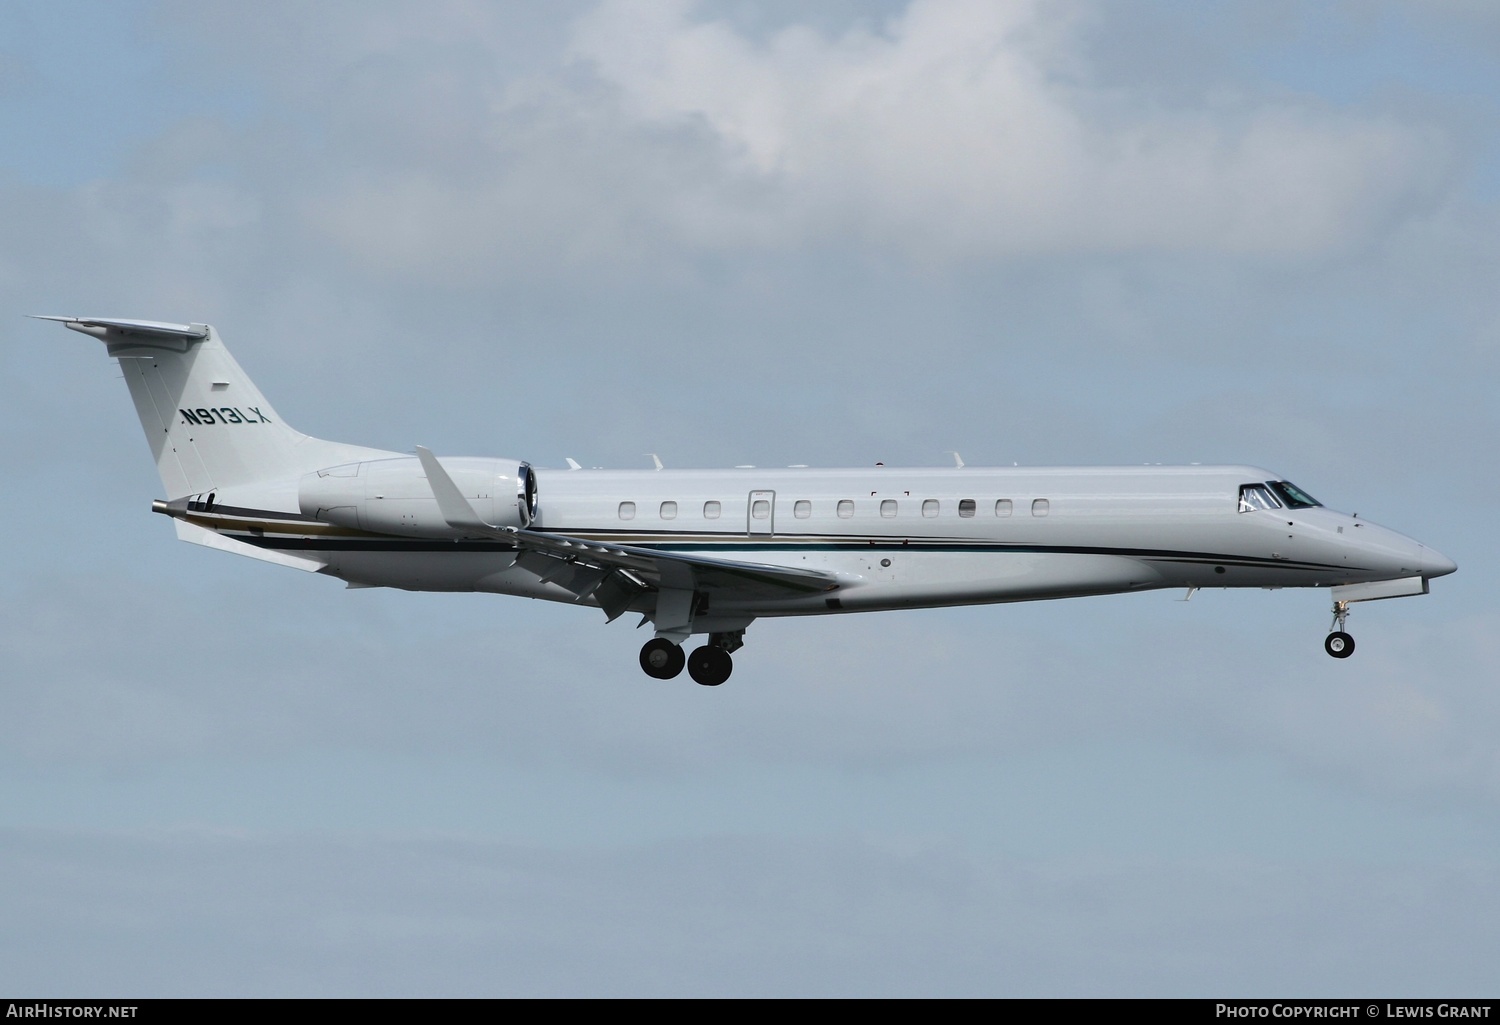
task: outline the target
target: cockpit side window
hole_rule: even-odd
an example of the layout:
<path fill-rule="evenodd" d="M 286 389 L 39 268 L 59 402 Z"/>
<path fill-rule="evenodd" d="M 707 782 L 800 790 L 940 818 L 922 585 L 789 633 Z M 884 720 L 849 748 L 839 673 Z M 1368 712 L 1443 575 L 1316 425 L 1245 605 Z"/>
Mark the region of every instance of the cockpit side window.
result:
<path fill-rule="evenodd" d="M 1271 489 L 1265 484 L 1245 484 L 1240 486 L 1239 499 L 1239 512 L 1243 513 L 1258 510 L 1274 510 L 1280 508 L 1280 504 L 1272 493 Z"/>
<path fill-rule="evenodd" d="M 1266 483 L 1284 503 L 1287 507 L 1295 509 L 1299 508 L 1320 507 L 1321 503 L 1288 481 L 1275 481 Z"/>

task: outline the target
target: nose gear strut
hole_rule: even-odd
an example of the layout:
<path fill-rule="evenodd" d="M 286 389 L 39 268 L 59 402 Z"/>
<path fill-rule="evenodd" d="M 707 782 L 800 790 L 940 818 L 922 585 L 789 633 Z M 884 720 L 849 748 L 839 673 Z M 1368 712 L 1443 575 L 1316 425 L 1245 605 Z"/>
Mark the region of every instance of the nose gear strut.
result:
<path fill-rule="evenodd" d="M 1333 604 L 1333 621 L 1330 628 L 1331 631 L 1325 639 L 1325 650 L 1330 656 L 1341 659 L 1349 657 L 1355 649 L 1355 642 L 1351 635 L 1344 630 L 1349 613 L 1349 600 L 1335 600 Z"/>

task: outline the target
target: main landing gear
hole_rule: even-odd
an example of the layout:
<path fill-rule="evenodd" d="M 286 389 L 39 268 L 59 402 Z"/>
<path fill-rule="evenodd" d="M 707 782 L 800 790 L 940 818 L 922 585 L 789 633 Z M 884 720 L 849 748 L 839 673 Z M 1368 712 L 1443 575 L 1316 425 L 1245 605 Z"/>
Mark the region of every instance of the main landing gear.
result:
<path fill-rule="evenodd" d="M 646 674 L 658 679 L 670 679 L 676 677 L 683 669 L 686 659 L 681 647 L 664 638 L 656 638 L 649 641 L 642 647 L 639 658 L 641 667 Z"/>
<path fill-rule="evenodd" d="M 716 644 L 708 644 L 695 649 L 687 658 L 687 666 L 689 674 L 698 684 L 706 686 L 718 686 L 727 680 L 732 673 L 733 665 L 729 652 Z"/>
<path fill-rule="evenodd" d="M 649 676 L 659 679 L 676 678 L 685 666 L 693 680 L 703 686 L 719 686 L 729 678 L 733 669 L 731 652 L 742 646 L 742 631 L 731 634 L 710 634 L 709 643 L 686 655 L 680 646 L 665 638 L 654 638 L 642 646 L 639 659 L 641 667 Z"/>
<path fill-rule="evenodd" d="M 1330 632 L 1324 641 L 1325 650 L 1330 656 L 1341 659 L 1349 657 L 1355 649 L 1354 638 L 1344 630 L 1349 612 L 1349 601 L 1335 601 L 1333 608 L 1333 621 Z"/>

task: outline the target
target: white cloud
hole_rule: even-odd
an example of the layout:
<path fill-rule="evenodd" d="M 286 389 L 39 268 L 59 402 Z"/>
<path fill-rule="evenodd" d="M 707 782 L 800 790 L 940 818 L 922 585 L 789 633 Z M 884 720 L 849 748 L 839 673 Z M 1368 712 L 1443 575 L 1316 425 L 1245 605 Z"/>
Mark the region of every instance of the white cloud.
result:
<path fill-rule="evenodd" d="M 1306 103 L 1207 105 L 1188 110 L 1151 109 L 1124 95 L 1090 87 L 1067 31 L 1072 5 L 919 0 L 877 32 L 859 25 L 832 39 L 795 26 L 754 41 L 724 21 L 695 19 L 693 5 L 610 0 L 579 23 L 573 52 L 619 90 L 627 110 L 646 123 L 698 125 L 718 142 L 737 173 L 775 184 L 783 202 L 777 214 L 787 235 L 837 233 L 944 257 L 1066 251 L 1191 250 L 1305 255 L 1348 245 L 1432 185 L 1445 166 L 1442 142 L 1434 133 L 1383 117 L 1337 114 Z"/>
<path fill-rule="evenodd" d="M 299 37 L 327 42 L 314 61 L 306 43 L 278 39 L 218 8 L 187 19 L 221 49 L 232 31 L 248 35 L 244 68 L 273 94 L 311 114 L 327 148 L 303 154 L 289 204 L 296 217 L 364 268 L 396 279 L 466 284 L 560 268 L 617 275 L 706 253 L 782 253 L 851 243 L 897 259 L 938 264 L 1069 253 L 1211 253 L 1314 257 L 1360 245 L 1431 200 L 1453 163 L 1443 134 L 1387 115 L 1335 110 L 1311 100 L 1218 97 L 1171 109 L 1122 88 L 1094 85 L 1075 25 L 1089 13 L 1086 5 L 921 0 L 885 22 L 832 31 L 796 24 L 756 35 L 691 4 L 610 0 L 578 17 L 567 40 L 557 26 L 524 28 L 462 2 L 446 6 L 439 17 L 417 6 L 382 6 L 341 31 L 337 19 L 314 15 Z"/>

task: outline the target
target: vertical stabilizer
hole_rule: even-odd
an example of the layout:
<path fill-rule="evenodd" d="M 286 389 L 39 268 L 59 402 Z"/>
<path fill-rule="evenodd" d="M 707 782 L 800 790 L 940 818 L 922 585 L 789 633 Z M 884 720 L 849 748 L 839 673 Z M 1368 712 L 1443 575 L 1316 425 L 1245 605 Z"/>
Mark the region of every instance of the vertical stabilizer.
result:
<path fill-rule="evenodd" d="M 297 475 L 345 461 L 368 457 L 373 450 L 310 438 L 287 425 L 237 363 L 210 325 L 94 318 L 42 317 L 101 339 L 121 367 L 168 496 L 173 498 Z"/>

